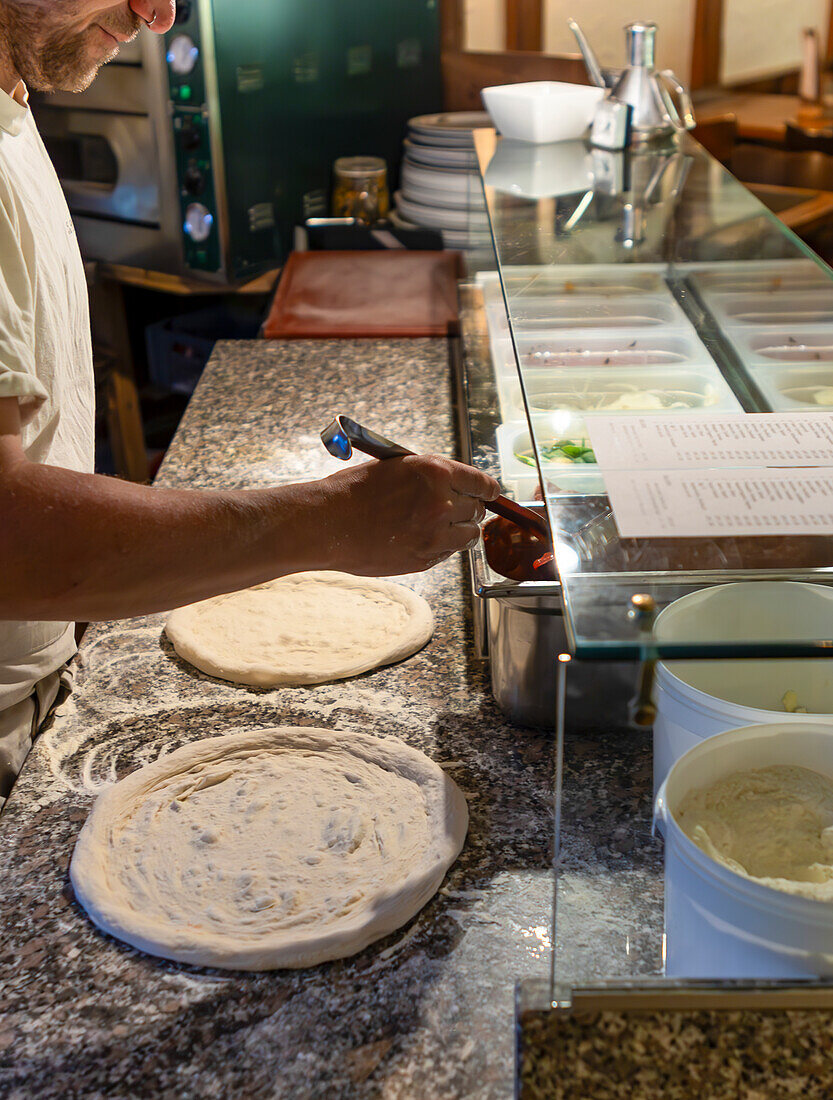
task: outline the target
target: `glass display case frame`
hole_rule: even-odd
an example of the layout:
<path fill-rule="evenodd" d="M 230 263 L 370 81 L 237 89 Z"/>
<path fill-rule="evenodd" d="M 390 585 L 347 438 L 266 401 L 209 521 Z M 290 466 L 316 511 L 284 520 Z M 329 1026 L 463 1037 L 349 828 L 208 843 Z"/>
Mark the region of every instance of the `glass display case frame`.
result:
<path fill-rule="evenodd" d="M 763 563 L 752 538 L 728 540 L 715 548 L 687 546 L 695 565 L 676 547 L 652 544 L 637 547 L 636 567 L 611 558 L 605 537 L 587 539 L 576 551 L 575 532 L 612 521 L 608 500 L 596 486 L 564 489 L 569 478 L 554 491 L 541 455 L 549 423 L 535 408 L 534 366 L 525 365 L 524 309 L 535 296 L 543 299 L 545 329 L 567 297 L 581 305 L 581 279 L 603 276 L 622 289 L 632 277 L 659 314 L 668 353 L 687 349 L 698 358 L 670 367 L 676 378 L 706 370 L 716 399 L 702 408 L 726 411 L 749 415 L 779 410 L 771 382 L 777 368 L 751 367 L 712 292 L 726 275 L 736 274 L 752 315 L 791 294 L 801 313 L 819 297 L 826 315 L 808 326 L 822 356 L 794 369 L 833 370 L 833 272 L 688 136 L 629 165 L 632 154 L 502 142 L 492 130 L 474 133 L 483 187 L 481 211 L 487 211 L 493 247 L 485 247 L 480 236 L 467 258 L 469 275 L 461 290 L 461 332 L 456 376 L 464 457 L 498 477 L 506 493 L 530 504 L 540 483 L 553 533 L 559 580 L 509 580 L 493 568 L 482 544 L 471 553 L 476 625 L 484 650 L 490 599 L 531 601 L 547 596 L 563 604 L 566 645 L 549 653 L 554 693 L 554 882 L 549 974 L 519 989 L 518 1016 L 543 1010 L 569 1013 L 574 1005 L 591 1003 L 595 1010 L 647 1003 L 660 1012 L 703 1003 L 714 993 L 744 1009 L 829 1008 L 833 987 L 830 979 L 694 978 L 666 973 L 663 843 L 655 828 L 651 733 L 611 686 L 610 662 L 629 661 L 634 692 L 641 665 L 641 701 L 651 700 L 653 663 L 662 658 L 825 658 L 833 655 L 833 616 L 829 631 L 779 623 L 765 634 L 744 629 L 687 629 L 673 640 L 657 636 L 657 613 L 681 597 L 733 583 L 810 582 L 824 595 L 833 583 L 833 541 L 779 539 L 775 550 L 796 551 L 788 562 Z M 562 383 L 608 375 L 638 390 L 649 364 L 587 363 L 602 332 L 628 337 L 608 346 L 626 351 L 634 336 L 634 308 L 619 329 L 610 295 L 596 299 L 560 345 L 561 353 L 590 352 L 581 366 L 559 361 L 554 370 Z M 574 719 L 567 685 L 578 668 L 594 668 L 599 699 L 609 704 L 609 722 L 590 731 Z M 534 465 L 525 480 L 500 449 L 512 400 Z M 777 331 L 776 349 L 786 347 L 780 328 L 764 317 L 743 339 Z M 559 340 L 557 324 L 538 341 L 545 352 Z M 560 420 L 566 436 L 579 420 L 575 409 Z M 528 294 L 530 276 L 548 292 Z"/>
<path fill-rule="evenodd" d="M 827 384 L 812 386 L 812 378 L 833 381 L 833 272 L 689 136 L 667 148 L 639 152 L 591 150 L 582 141 L 537 147 L 498 139 L 493 131 L 476 131 L 475 138 L 493 247 L 492 270 L 472 273 L 482 290 L 499 400 L 505 409 L 511 383 L 516 386 L 516 423 L 502 428 L 498 446 L 502 478 L 508 490 L 522 497 L 543 485 L 563 592 L 565 622 L 572 651 L 580 658 L 653 660 L 658 657 L 833 656 L 833 632 L 819 636 L 791 623 L 752 631 L 703 628 L 673 636 L 653 629 L 653 617 L 678 598 L 711 585 L 779 579 L 833 585 L 833 539 L 824 535 L 620 540 L 599 467 L 568 465 L 553 445 L 565 439 L 577 446 L 588 445 L 586 423 L 596 411 L 611 412 L 604 395 L 618 394 L 619 410 L 655 414 L 622 401 L 648 385 L 656 401 L 678 396 L 702 403 L 689 411 L 757 414 L 808 407 L 789 396 L 788 377 L 811 374 L 803 390 L 823 396 Z M 602 391 L 598 410 L 569 409 L 550 392 L 542 410 L 540 375 L 558 376 Z M 648 457 L 628 474 L 635 482 L 663 471 Z M 634 612 L 633 596 L 649 596 L 650 616 Z M 793 351 L 788 342 L 807 340 Z"/>

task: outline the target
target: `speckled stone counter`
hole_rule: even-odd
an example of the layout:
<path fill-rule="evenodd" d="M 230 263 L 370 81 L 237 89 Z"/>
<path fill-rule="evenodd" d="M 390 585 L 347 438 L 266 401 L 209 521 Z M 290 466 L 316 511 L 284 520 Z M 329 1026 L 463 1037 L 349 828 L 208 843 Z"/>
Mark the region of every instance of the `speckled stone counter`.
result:
<path fill-rule="evenodd" d="M 490 698 L 486 666 L 476 658 L 471 636 L 468 585 L 460 558 L 407 580 L 434 608 L 438 626 L 431 644 L 405 663 L 332 685 L 270 691 L 237 688 L 202 675 L 179 661 L 162 635 L 162 616 L 92 627 L 77 663 L 77 690 L 32 751 L 0 822 L 2 894 L 0 949 L 0 1094 L 4 1097 L 262 1097 L 507 1098 L 513 1091 L 513 989 L 517 979 L 546 977 L 551 896 L 551 742 L 546 736 L 509 727 Z M 66 875 L 72 846 L 100 787 L 185 742 L 237 728 L 295 722 L 399 737 L 427 752 L 452 774 L 469 799 L 471 823 L 466 847 L 435 899 L 403 930 L 346 961 L 302 971 L 248 975 L 190 968 L 153 959 L 98 933 L 75 903 Z M 324 453 L 317 435 L 336 411 L 345 411 L 418 450 L 455 453 L 447 348 L 442 340 L 386 342 L 230 343 L 218 345 L 159 475 L 160 485 L 253 487 L 324 475 L 340 465 Z"/>

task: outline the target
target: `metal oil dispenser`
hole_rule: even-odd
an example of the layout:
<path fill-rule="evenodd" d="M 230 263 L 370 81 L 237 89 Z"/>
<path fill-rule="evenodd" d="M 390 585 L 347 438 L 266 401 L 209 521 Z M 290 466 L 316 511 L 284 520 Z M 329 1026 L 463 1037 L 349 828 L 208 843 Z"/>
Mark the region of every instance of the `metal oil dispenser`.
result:
<path fill-rule="evenodd" d="M 570 25 L 577 39 L 591 78 L 601 86 L 610 86 L 610 100 L 626 104 L 630 109 L 629 144 L 636 145 L 669 139 L 677 133 L 692 129 L 695 124 L 691 100 L 687 90 L 670 69 L 658 70 L 655 64 L 655 48 L 657 25 L 652 22 L 632 22 L 625 27 L 627 65 L 619 74 L 603 73 L 589 43 L 576 23 L 571 20 Z M 675 103 L 672 92 L 677 96 L 679 106 Z"/>

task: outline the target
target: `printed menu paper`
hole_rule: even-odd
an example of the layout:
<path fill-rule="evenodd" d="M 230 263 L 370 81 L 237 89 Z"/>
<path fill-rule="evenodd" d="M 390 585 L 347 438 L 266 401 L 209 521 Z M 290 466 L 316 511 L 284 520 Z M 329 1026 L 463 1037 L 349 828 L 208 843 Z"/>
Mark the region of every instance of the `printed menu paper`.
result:
<path fill-rule="evenodd" d="M 596 416 L 587 418 L 589 436 L 622 537 L 705 537 L 723 535 L 833 535 L 833 412 L 776 414 L 736 414 L 699 417 L 681 416 Z"/>
<path fill-rule="evenodd" d="M 777 469 L 706 471 L 689 469 L 659 472 L 607 471 L 603 475 L 621 538 L 683 537 L 712 537 L 732 535 L 833 535 L 833 470 Z"/>
<path fill-rule="evenodd" d="M 645 468 L 662 470 L 697 467 L 833 466 L 833 413 L 821 411 L 778 414 L 731 414 L 696 417 L 643 415 L 622 416 L 602 415 L 587 417 L 587 429 L 599 467 L 619 470 Z"/>

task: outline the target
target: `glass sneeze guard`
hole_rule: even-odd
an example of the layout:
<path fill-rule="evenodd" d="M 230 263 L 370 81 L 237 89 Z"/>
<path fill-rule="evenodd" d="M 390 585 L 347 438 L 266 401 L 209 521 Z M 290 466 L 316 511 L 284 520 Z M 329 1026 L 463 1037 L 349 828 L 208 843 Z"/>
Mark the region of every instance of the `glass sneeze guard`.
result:
<path fill-rule="evenodd" d="M 501 408 L 515 408 L 518 418 L 503 421 L 497 438 L 502 480 L 528 500 L 540 477 L 552 530 L 570 640 L 579 658 L 833 655 L 833 614 L 828 629 L 801 619 L 776 620 L 756 612 L 755 600 L 767 591 L 747 587 L 750 614 L 702 616 L 696 627 L 654 630 L 654 615 L 682 596 L 729 582 L 814 581 L 820 599 L 833 595 L 833 539 L 825 536 L 768 535 L 705 538 L 621 539 L 587 435 L 587 420 L 600 413 L 653 414 L 762 413 L 833 407 L 833 272 L 697 143 L 687 136 L 669 147 L 638 152 L 595 150 L 578 141 L 539 147 L 502 139 L 485 129 L 474 135 L 497 268 L 480 274 Z M 651 597 L 650 616 L 634 613 L 634 595 Z M 629 474 L 636 480 L 656 471 L 649 461 Z"/>
<path fill-rule="evenodd" d="M 556 543 L 564 609 L 578 658 L 833 656 L 833 540 L 791 537 L 623 541 L 614 524 L 600 469 L 592 462 L 558 462 L 552 444 L 583 445 L 587 419 L 595 414 L 740 413 L 824 408 L 827 387 L 833 402 L 833 285 L 830 272 L 692 140 L 632 163 L 627 154 L 595 154 L 584 146 L 514 147 L 481 130 L 475 136 L 494 248 L 481 248 L 470 268 L 480 301 L 477 352 L 486 361 L 468 365 L 473 460 L 498 475 L 506 492 L 530 502 L 540 481 Z M 822 1035 L 831 999 L 830 966 L 809 964 L 797 978 L 741 963 L 713 964 L 712 930 L 680 925 L 668 903 L 664 841 L 653 829 L 658 759 L 651 730 L 631 727 L 614 690 L 617 667 L 637 676 L 636 665 L 559 661 L 552 651 L 551 675 L 561 683 L 582 671 L 596 704 L 595 723 L 578 719 L 571 699 L 559 710 L 555 743 L 553 905 L 549 975 L 518 987 L 519 1032 L 528 1039 L 537 1024 L 568 1019 L 576 1031 L 574 1046 L 565 1045 L 565 1032 L 550 1031 L 526 1065 L 539 1088 L 518 1095 L 551 1095 L 575 1083 L 577 1096 L 591 1086 L 579 1063 L 590 1060 L 606 1082 L 632 1089 L 654 1079 L 658 1096 L 677 1041 L 657 1037 L 691 1035 L 691 1010 L 705 997 L 711 1006 L 740 1007 L 751 1017 L 719 1015 L 715 1022 L 728 1056 L 708 1047 L 686 1095 L 718 1095 L 730 1069 L 742 1074 L 766 1019 L 776 1029 L 761 1095 L 774 1093 L 783 1049 L 796 1017 L 769 1009 L 810 1005 L 820 1013 Z M 779 671 L 767 684 L 776 711 L 785 688 L 795 688 L 810 711 L 827 711 L 833 665 L 804 660 L 771 662 Z M 622 1041 L 627 1013 L 642 1013 L 647 998 L 661 1006 L 646 1025 L 639 1056 L 629 1064 Z M 639 615 L 631 598 L 651 595 L 663 617 Z M 709 614 L 676 620 L 676 607 L 704 605 Z M 689 667 L 728 667 L 728 662 L 696 660 Z M 625 1014 L 612 1029 L 610 1007 Z M 738 661 L 751 673 L 761 661 Z"/>

